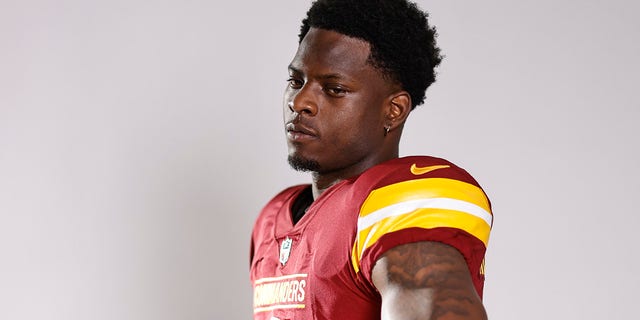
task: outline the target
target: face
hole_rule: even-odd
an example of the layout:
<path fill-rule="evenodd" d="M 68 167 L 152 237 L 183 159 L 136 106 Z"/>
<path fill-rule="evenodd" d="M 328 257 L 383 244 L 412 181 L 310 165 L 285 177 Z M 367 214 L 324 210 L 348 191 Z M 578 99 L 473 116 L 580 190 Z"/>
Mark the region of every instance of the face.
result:
<path fill-rule="evenodd" d="M 313 171 L 321 174 L 338 173 L 348 177 L 351 173 L 356 174 L 377 163 L 381 157 L 385 157 L 384 138 L 385 117 L 391 93 L 398 88 L 384 78 L 381 73 L 368 63 L 370 48 L 367 42 L 332 31 L 312 28 L 301 42 L 294 58 L 289 67 L 289 80 L 284 96 L 284 117 L 290 163 L 296 169 Z"/>

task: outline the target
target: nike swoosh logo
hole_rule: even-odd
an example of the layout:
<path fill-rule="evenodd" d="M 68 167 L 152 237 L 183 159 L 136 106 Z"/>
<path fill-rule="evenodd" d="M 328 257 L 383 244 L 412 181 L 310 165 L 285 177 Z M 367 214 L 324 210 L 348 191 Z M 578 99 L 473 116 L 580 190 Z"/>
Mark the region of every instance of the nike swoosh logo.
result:
<path fill-rule="evenodd" d="M 410 170 L 412 174 L 416 175 L 420 175 L 425 174 L 432 171 L 440 169 L 448 168 L 451 166 L 447 165 L 436 165 L 424 167 L 418 167 L 415 163 L 411 166 Z"/>

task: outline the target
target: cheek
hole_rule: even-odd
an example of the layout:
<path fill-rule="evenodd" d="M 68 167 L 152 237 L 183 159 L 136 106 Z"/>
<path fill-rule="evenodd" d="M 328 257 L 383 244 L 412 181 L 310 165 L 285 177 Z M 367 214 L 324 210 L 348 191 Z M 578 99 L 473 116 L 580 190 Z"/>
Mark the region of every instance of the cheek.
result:
<path fill-rule="evenodd" d="M 361 136 L 365 137 L 370 136 L 374 133 L 383 130 L 384 123 L 384 117 L 380 115 L 380 112 L 378 112 L 377 108 L 369 108 L 362 112 L 351 114 L 351 116 L 346 118 L 343 122 L 348 128 L 356 133 Z"/>
<path fill-rule="evenodd" d="M 381 126 L 379 129 L 379 118 L 373 113 L 340 113 L 334 118 L 335 124 L 332 137 L 332 144 L 341 147 L 342 151 L 356 151 L 366 149 L 370 145 L 376 141 L 376 132 L 382 135 L 383 129 Z"/>

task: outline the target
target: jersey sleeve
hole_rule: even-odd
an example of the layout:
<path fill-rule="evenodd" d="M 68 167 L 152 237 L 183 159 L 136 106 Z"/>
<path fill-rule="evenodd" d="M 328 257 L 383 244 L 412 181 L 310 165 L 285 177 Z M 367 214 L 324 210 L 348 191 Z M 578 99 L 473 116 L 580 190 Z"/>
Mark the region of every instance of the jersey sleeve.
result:
<path fill-rule="evenodd" d="M 384 252 L 398 245 L 422 241 L 435 241 L 453 246 L 463 255 L 467 263 L 477 291 L 481 297 L 484 280 L 484 255 L 489 238 L 493 218 L 489 201 L 484 192 L 470 175 L 460 168 L 444 165 L 430 174 L 420 175 L 411 174 L 411 179 L 400 179 L 376 188 L 371 191 L 361 206 L 358 218 L 356 238 L 352 251 L 352 263 L 355 272 L 360 274 L 371 284 L 371 269 Z"/>

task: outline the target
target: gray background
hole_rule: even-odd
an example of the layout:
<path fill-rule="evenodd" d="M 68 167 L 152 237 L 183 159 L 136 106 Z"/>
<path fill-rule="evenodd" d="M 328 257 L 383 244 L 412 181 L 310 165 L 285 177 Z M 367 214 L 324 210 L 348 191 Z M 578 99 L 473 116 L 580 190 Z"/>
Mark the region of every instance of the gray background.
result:
<path fill-rule="evenodd" d="M 248 279 L 248 248 L 251 225 L 262 205 L 282 188 L 309 179 L 288 169 L 280 108 L 288 63 L 295 52 L 299 22 L 310 3 L 304 0 L 227 2 L 166 0 L 36 1 L 0 0 L 0 319 L 154 319 L 250 319 L 251 295 Z M 410 116 L 401 147 L 401 154 L 429 154 L 448 158 L 470 171 L 482 184 L 494 203 L 495 222 L 487 258 L 486 306 L 492 319 L 629 319 L 637 316 L 638 256 L 636 233 L 640 226 L 636 197 L 640 191 L 639 142 L 640 99 L 636 90 L 640 80 L 640 26 L 638 1 L 420 1 L 438 28 L 445 60 L 439 70 L 439 81 L 427 91 L 427 102 Z"/>

